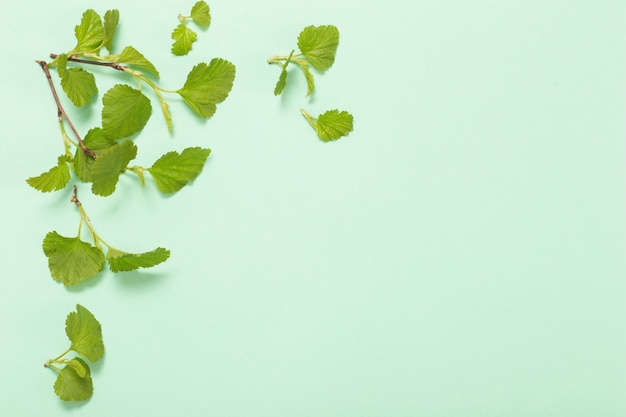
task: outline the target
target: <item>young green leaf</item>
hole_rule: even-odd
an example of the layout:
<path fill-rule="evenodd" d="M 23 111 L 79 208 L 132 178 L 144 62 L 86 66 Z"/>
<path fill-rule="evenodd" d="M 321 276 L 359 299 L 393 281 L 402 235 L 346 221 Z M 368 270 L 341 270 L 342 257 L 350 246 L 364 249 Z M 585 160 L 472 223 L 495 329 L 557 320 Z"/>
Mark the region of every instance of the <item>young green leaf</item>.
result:
<path fill-rule="evenodd" d="M 104 27 L 101 19 L 97 12 L 91 9 L 87 9 L 84 13 L 81 20 L 81 23 L 75 27 L 75 35 L 77 40 L 77 44 L 75 48 L 75 52 L 98 52 L 104 40 Z"/>
<path fill-rule="evenodd" d="M 124 84 L 118 84 L 113 87 L 103 96 L 102 127 L 105 135 L 110 138 L 115 139 L 119 139 L 127 137 L 140 131 L 145 125 L 150 117 L 152 111 L 152 107 L 150 101 L 142 92 Z"/>
<path fill-rule="evenodd" d="M 314 79 L 313 75 L 308 67 L 308 65 L 304 64 L 300 64 L 301 69 L 302 69 L 306 79 L 307 85 L 307 92 L 306 96 L 310 96 L 312 93 L 315 87 Z"/>
<path fill-rule="evenodd" d="M 284 89 L 286 85 L 287 76 L 287 72 L 285 68 L 283 68 L 279 77 L 279 79 L 275 87 L 274 91 L 274 95 L 277 96 L 281 94 Z"/>
<path fill-rule="evenodd" d="M 32 177 L 26 180 L 30 186 L 44 193 L 60 190 L 66 186 L 70 179 L 70 173 L 68 165 L 70 161 L 70 157 L 66 155 L 63 155 L 58 157 L 57 165 L 48 171 L 36 177 Z"/>
<path fill-rule="evenodd" d="M 84 362 L 80 361 L 75 358 L 73 359 L 69 360 L 65 363 L 69 366 L 73 368 L 77 375 L 81 378 L 82 378 L 86 377 L 89 367 L 84 365 Z"/>
<path fill-rule="evenodd" d="M 337 27 L 331 25 L 319 26 L 311 26 L 304 27 L 298 38 L 298 47 L 307 60 L 317 69 L 322 70 L 328 69 L 334 62 L 339 40 L 339 32 Z"/>
<path fill-rule="evenodd" d="M 102 335 L 101 325 L 92 313 L 88 309 L 77 303 L 76 310 L 78 311 L 69 313 L 66 319 L 66 333 L 71 342 L 70 349 L 92 362 L 96 362 L 101 359 L 104 354 L 104 347 Z"/>
<path fill-rule="evenodd" d="M 148 170 L 153 178 L 158 189 L 164 193 L 175 193 L 181 189 L 200 174 L 211 151 L 200 147 L 185 148 L 180 155 L 176 151 L 169 152 L 160 157 Z"/>
<path fill-rule="evenodd" d="M 91 73 L 81 68 L 71 68 L 64 72 L 61 81 L 61 85 L 67 96 L 68 96 L 75 106 L 80 107 L 90 102 L 92 98 L 98 91 L 94 75 Z"/>
<path fill-rule="evenodd" d="M 136 158 L 137 150 L 137 146 L 130 140 L 126 140 L 118 144 L 105 150 L 98 156 L 94 162 L 91 171 L 92 193 L 102 196 L 108 196 L 114 192 L 121 173 L 125 171 L 130 161 Z"/>
<path fill-rule="evenodd" d="M 208 27 L 211 21 L 210 10 L 209 5 L 205 1 L 201 0 L 196 2 L 192 8 L 190 17 L 194 20 L 195 23 L 202 27 Z"/>
<path fill-rule="evenodd" d="M 105 150 L 114 146 L 117 144 L 115 141 L 105 136 L 101 128 L 93 128 L 88 131 L 83 140 L 85 146 L 99 155 Z M 74 172 L 78 178 L 85 182 L 91 182 L 91 172 L 95 159 L 91 156 L 87 154 L 79 147 L 76 150 L 73 161 Z"/>
<path fill-rule="evenodd" d="M 59 235 L 56 231 L 48 233 L 44 239 L 42 247 L 45 254 L 48 258 L 48 265 L 52 276 L 55 280 L 60 281 L 67 286 L 75 285 L 94 276 L 103 269 L 104 263 L 104 255 L 101 249 L 93 246 L 86 242 L 81 241 L 79 237 L 70 238 Z"/>
<path fill-rule="evenodd" d="M 104 16 L 104 29 L 103 40 L 102 45 L 110 52 L 112 52 L 112 46 L 113 38 L 119 22 L 119 12 L 117 9 L 107 10 Z"/>
<path fill-rule="evenodd" d="M 316 118 L 313 117 L 303 109 L 301 109 L 302 114 L 317 133 L 318 136 L 322 141 L 327 142 L 335 140 L 347 135 L 353 130 L 353 116 L 349 113 L 345 111 L 331 110 L 327 111 Z"/>
<path fill-rule="evenodd" d="M 93 394 L 93 384 L 89 367 L 81 358 L 75 358 L 71 361 L 75 361 L 84 367 L 85 373 L 83 376 L 77 373 L 76 367 L 68 364 L 60 371 L 54 384 L 54 390 L 61 400 L 66 401 L 83 401 L 89 399 Z"/>
<path fill-rule="evenodd" d="M 208 66 L 206 63 L 199 63 L 191 70 L 183 87 L 177 91 L 190 108 L 200 116 L 206 118 L 212 117 L 216 110 L 216 104 L 225 100 L 232 88 L 235 76 L 235 66 L 228 61 L 220 58 L 214 58 Z"/>
<path fill-rule="evenodd" d="M 149 72 L 159 79 L 160 75 L 158 71 L 155 66 L 138 51 L 131 46 L 127 46 L 119 55 L 116 62 L 123 63 L 136 67 L 144 70 Z"/>
<path fill-rule="evenodd" d="M 160 247 L 152 251 L 138 254 L 124 252 L 119 250 L 110 248 L 107 253 L 106 259 L 107 259 L 111 271 L 116 273 L 122 271 L 132 271 L 141 268 L 149 268 L 166 261 L 170 255 L 170 251 Z"/>
<path fill-rule="evenodd" d="M 181 23 L 172 31 L 171 37 L 174 41 L 172 46 L 171 51 L 174 55 L 180 56 L 185 55 L 192 49 L 192 45 L 197 39 L 197 35 L 194 31 L 187 27 L 185 23 Z"/>

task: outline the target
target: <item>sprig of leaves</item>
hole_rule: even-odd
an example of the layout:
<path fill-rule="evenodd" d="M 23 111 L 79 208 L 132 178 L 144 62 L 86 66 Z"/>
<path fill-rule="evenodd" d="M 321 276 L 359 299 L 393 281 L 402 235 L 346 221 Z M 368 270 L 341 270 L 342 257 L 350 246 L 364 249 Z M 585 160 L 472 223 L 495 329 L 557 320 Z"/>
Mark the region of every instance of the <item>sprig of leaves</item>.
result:
<path fill-rule="evenodd" d="M 99 361 L 104 355 L 104 346 L 101 326 L 99 322 L 91 312 L 81 305 L 77 303 L 75 312 L 68 313 L 65 330 L 71 343 L 69 348 L 56 358 L 46 361 L 44 366 L 58 372 L 54 385 L 54 392 L 64 401 L 82 401 L 87 400 L 93 395 L 93 384 L 90 368 L 86 360 L 92 363 Z M 64 358 L 72 351 L 80 355 L 72 358 Z"/>
<path fill-rule="evenodd" d="M 274 95 L 278 96 L 282 93 L 287 84 L 287 79 L 288 75 L 287 68 L 290 63 L 296 64 L 304 73 L 307 83 L 307 97 L 313 93 L 315 86 L 314 78 L 309 65 L 317 70 L 322 71 L 326 70 L 333 65 L 339 41 L 339 32 L 336 26 L 331 25 L 315 26 L 311 25 L 304 28 L 300 33 L 298 37 L 297 44 L 300 52 L 296 54 L 294 49 L 288 56 L 276 56 L 272 57 L 267 60 L 268 64 L 274 64 L 281 67 L 281 72 L 277 83 L 274 90 Z"/>
<path fill-rule="evenodd" d="M 206 2 L 201 0 L 194 4 L 188 16 L 178 15 L 180 23 L 172 32 L 171 37 L 174 41 L 171 48 L 171 52 L 175 55 L 180 56 L 188 54 L 192 48 L 192 44 L 197 40 L 197 33 L 195 32 L 187 26 L 187 21 L 192 20 L 199 26 L 204 29 L 208 28 L 211 22 L 210 8 Z"/>
<path fill-rule="evenodd" d="M 105 260 L 109 265 L 109 269 L 113 272 L 130 271 L 142 268 L 149 268 L 166 261 L 170 255 L 170 251 L 160 247 L 148 252 L 138 253 L 132 253 L 121 250 L 105 242 L 94 228 L 81 203 L 76 197 L 76 187 L 74 187 L 74 193 L 71 201 L 78 207 L 81 217 L 78 229 L 78 233 L 74 236 L 66 237 L 54 231 L 50 232 L 45 236 L 42 246 L 44 253 L 48 259 L 48 266 L 52 276 L 56 280 L 61 282 L 66 286 L 76 285 L 97 275 L 104 268 Z M 94 243 L 90 243 L 81 239 L 81 230 L 83 225 L 86 225 Z M 106 247 L 106 256 L 103 252 Z"/>
<path fill-rule="evenodd" d="M 337 140 L 344 136 L 348 135 L 353 129 L 353 116 L 346 111 L 332 110 L 327 111 L 315 118 L 303 109 L 301 109 L 301 113 L 310 125 L 316 132 L 320 140 L 327 142 Z"/>

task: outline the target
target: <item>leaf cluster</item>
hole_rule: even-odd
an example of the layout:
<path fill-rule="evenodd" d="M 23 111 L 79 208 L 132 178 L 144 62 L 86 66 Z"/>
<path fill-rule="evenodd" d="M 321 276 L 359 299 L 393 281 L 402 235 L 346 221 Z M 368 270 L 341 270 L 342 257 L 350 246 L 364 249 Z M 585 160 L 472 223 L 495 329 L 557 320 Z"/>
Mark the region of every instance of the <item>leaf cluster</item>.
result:
<path fill-rule="evenodd" d="M 68 313 L 65 330 L 71 343 L 69 348 L 55 359 L 48 360 L 43 366 L 55 370 L 58 374 L 53 387 L 56 394 L 64 401 L 82 401 L 87 400 L 93 395 L 93 384 L 90 367 L 87 361 L 94 363 L 100 360 L 103 356 L 105 351 L 100 323 L 90 311 L 78 303 L 75 312 Z M 72 350 L 79 355 L 68 359 L 64 357 Z"/>
<path fill-rule="evenodd" d="M 197 40 L 197 33 L 187 26 L 187 22 L 190 20 L 194 21 L 197 25 L 204 29 L 208 28 L 211 22 L 211 18 L 209 5 L 205 1 L 201 0 L 194 4 L 188 16 L 184 16 L 180 13 L 178 17 L 180 23 L 173 31 L 170 38 L 174 41 L 171 48 L 171 52 L 175 55 L 180 56 L 188 54 L 192 48 L 192 44 Z"/>

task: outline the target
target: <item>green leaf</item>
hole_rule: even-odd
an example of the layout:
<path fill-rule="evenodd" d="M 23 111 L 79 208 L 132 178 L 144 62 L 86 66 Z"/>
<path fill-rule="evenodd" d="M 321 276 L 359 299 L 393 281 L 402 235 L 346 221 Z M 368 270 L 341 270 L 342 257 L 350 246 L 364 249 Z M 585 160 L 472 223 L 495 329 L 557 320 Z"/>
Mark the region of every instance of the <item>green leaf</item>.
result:
<path fill-rule="evenodd" d="M 57 165 L 48 171 L 36 177 L 32 177 L 26 180 L 30 186 L 44 193 L 60 190 L 66 186 L 70 179 L 70 174 L 69 167 L 67 163 L 71 161 L 68 155 L 63 155 L 58 157 Z"/>
<path fill-rule="evenodd" d="M 60 77 L 64 76 L 67 70 L 68 57 L 67 54 L 59 54 L 55 60 L 56 61 L 57 71 Z"/>
<path fill-rule="evenodd" d="M 279 77 L 279 79 L 275 87 L 274 91 L 274 95 L 277 96 L 281 94 L 285 87 L 286 86 L 287 72 L 285 68 L 283 68 Z"/>
<path fill-rule="evenodd" d="M 69 313 L 66 319 L 66 333 L 71 342 L 70 349 L 92 362 L 96 362 L 101 359 L 104 354 L 104 347 L 102 335 L 101 325 L 92 313 L 88 309 L 77 303 L 76 310 L 78 311 Z"/>
<path fill-rule="evenodd" d="M 125 138 L 141 130 L 145 125 L 150 117 L 152 111 L 152 107 L 150 101 L 142 92 L 124 84 L 118 84 L 113 87 L 103 96 L 102 127 L 105 135 L 110 138 L 115 139 Z"/>
<path fill-rule="evenodd" d="M 148 170 L 153 178 L 157 187 L 161 192 L 168 193 L 173 193 L 177 192 L 200 174 L 211 151 L 200 147 L 185 148 L 180 155 L 174 151 L 169 152 L 160 157 Z"/>
<path fill-rule="evenodd" d="M 208 66 L 206 63 L 199 63 L 191 70 L 183 87 L 177 91 L 190 108 L 200 116 L 206 118 L 212 117 L 216 110 L 216 104 L 225 100 L 232 88 L 235 76 L 235 66 L 228 61 L 220 58 L 214 58 Z"/>
<path fill-rule="evenodd" d="M 126 140 L 118 144 L 105 150 L 97 157 L 93 164 L 91 172 L 92 190 L 93 193 L 101 196 L 108 196 L 114 192 L 120 175 L 126 170 L 128 163 L 136 157 L 137 151 L 136 145 L 130 140 Z"/>
<path fill-rule="evenodd" d="M 316 119 L 312 117 L 305 111 L 301 110 L 302 113 L 307 120 L 316 131 L 318 136 L 322 141 L 327 142 L 335 140 L 347 135 L 353 130 L 353 116 L 349 113 L 345 111 L 329 110 L 322 114 Z"/>
<path fill-rule="evenodd" d="M 104 38 L 104 27 L 100 16 L 93 9 L 89 9 L 84 12 L 81 21 L 81 23 L 75 27 L 75 35 L 77 40 L 77 44 L 75 48 L 75 52 L 97 52 L 102 45 Z"/>
<path fill-rule="evenodd" d="M 111 9 L 106 12 L 104 16 L 104 28 L 103 41 L 102 45 L 110 52 L 112 51 L 112 44 L 113 38 L 119 22 L 119 11 L 116 9 Z"/>
<path fill-rule="evenodd" d="M 77 375 L 82 378 L 86 377 L 88 368 L 83 365 L 84 362 L 82 363 L 75 358 L 66 362 L 67 365 L 73 368 Z"/>
<path fill-rule="evenodd" d="M 191 13 L 191 18 L 199 25 L 203 27 L 208 27 L 211 21 L 210 10 L 209 5 L 205 1 L 201 0 L 196 2 L 192 8 Z"/>
<path fill-rule="evenodd" d="M 67 286 L 75 285 L 94 276 L 103 269 L 104 261 L 104 254 L 100 249 L 80 240 L 79 237 L 70 238 L 59 235 L 56 231 L 48 233 L 44 239 L 42 247 L 45 254 L 48 258 L 48 265 L 52 276 L 55 280 L 60 281 Z"/>
<path fill-rule="evenodd" d="M 98 91 L 94 75 L 91 73 L 81 68 L 71 68 L 64 71 L 61 80 L 61 85 L 67 96 L 68 96 L 75 106 L 80 107 L 90 102 L 92 98 Z"/>
<path fill-rule="evenodd" d="M 72 360 L 78 362 L 85 368 L 85 376 L 80 376 L 72 365 L 67 365 L 60 371 L 54 384 L 54 390 L 61 400 L 66 401 L 83 401 L 89 399 L 93 393 L 93 384 L 89 367 L 81 358 L 76 358 Z"/>
<path fill-rule="evenodd" d="M 314 67 L 319 70 L 324 70 L 330 67 L 334 62 L 339 40 L 339 32 L 336 26 L 329 25 L 323 26 L 308 26 L 303 29 L 298 38 L 298 46 L 301 52 Z"/>
<path fill-rule="evenodd" d="M 105 136 L 101 128 L 91 128 L 88 132 L 83 140 L 84 144 L 98 155 L 102 154 L 103 151 L 117 144 L 115 141 Z M 91 182 L 91 172 L 95 159 L 91 156 L 83 152 L 82 148 L 77 147 L 74 157 L 73 164 L 74 172 L 78 178 L 85 182 Z"/>
<path fill-rule="evenodd" d="M 160 74 L 154 65 L 141 54 L 141 53 L 131 46 L 127 46 L 119 55 L 117 59 L 117 63 L 124 63 L 144 70 L 149 72 L 159 78 Z"/>
<path fill-rule="evenodd" d="M 171 37 L 174 41 L 172 46 L 171 51 L 174 55 L 180 56 L 185 55 L 192 49 L 192 45 L 197 39 L 197 35 L 194 31 L 187 27 L 185 23 L 181 23 L 172 31 Z"/>
<path fill-rule="evenodd" d="M 149 268 L 166 261 L 170 255 L 170 251 L 160 247 L 152 251 L 136 254 L 124 252 L 116 249 L 109 249 L 107 256 L 107 260 L 109 263 L 109 267 L 112 272 L 129 271 L 135 270 L 141 268 Z"/>
<path fill-rule="evenodd" d="M 311 72 L 307 65 L 304 65 L 300 64 L 300 66 L 304 73 L 307 83 L 307 92 L 306 96 L 307 96 L 311 95 L 315 87 L 313 74 Z"/>

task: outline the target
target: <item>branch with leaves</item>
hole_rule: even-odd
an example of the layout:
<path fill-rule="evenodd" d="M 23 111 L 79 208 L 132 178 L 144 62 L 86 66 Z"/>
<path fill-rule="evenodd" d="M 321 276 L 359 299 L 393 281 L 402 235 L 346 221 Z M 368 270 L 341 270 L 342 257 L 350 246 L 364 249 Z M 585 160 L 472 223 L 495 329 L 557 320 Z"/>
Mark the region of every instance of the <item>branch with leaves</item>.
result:
<path fill-rule="evenodd" d="M 191 20 L 204 29 L 208 28 L 211 22 L 210 9 L 208 5 L 205 1 L 201 0 L 194 4 L 188 16 L 178 15 L 180 23 L 172 32 L 171 37 L 174 42 L 171 48 L 171 52 L 175 55 L 180 56 L 188 54 L 192 48 L 192 44 L 197 40 L 197 34 L 187 26 L 187 22 Z"/>

